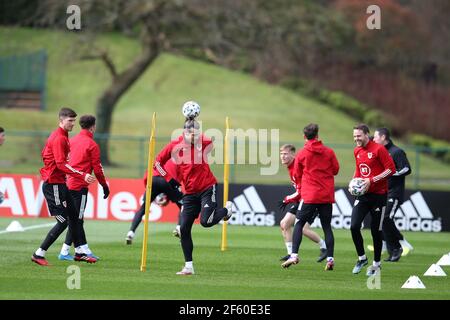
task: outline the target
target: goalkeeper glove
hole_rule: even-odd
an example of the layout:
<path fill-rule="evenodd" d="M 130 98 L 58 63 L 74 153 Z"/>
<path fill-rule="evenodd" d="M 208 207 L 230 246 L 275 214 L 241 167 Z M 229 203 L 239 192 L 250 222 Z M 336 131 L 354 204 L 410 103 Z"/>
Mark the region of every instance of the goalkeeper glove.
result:
<path fill-rule="evenodd" d="M 288 204 L 283 201 L 285 200 L 282 200 L 278 201 L 278 206 L 281 212 L 283 212 L 285 209 L 287 205 Z"/>
<path fill-rule="evenodd" d="M 103 186 L 103 191 L 104 195 L 103 199 L 109 198 L 108 197 L 110 193 L 110 191 L 108 185 L 103 185 L 102 188 Z"/>

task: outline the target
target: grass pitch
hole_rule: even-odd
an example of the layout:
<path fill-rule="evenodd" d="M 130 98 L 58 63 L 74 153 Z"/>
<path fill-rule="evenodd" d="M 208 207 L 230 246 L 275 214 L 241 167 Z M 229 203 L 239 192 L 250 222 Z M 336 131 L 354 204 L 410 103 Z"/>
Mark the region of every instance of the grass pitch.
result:
<path fill-rule="evenodd" d="M 183 258 L 179 240 L 171 235 L 173 224 L 157 223 L 149 224 L 149 253 L 146 273 L 139 271 L 142 241 L 142 225 L 139 230 L 134 245 L 126 246 L 124 239 L 129 226 L 129 222 L 113 222 L 87 221 L 85 225 L 89 243 L 95 254 L 102 258 L 95 265 L 57 260 L 57 256 L 63 240 L 63 236 L 50 248 L 47 254 L 51 267 L 40 267 L 30 261 L 31 255 L 40 244 L 50 227 L 39 228 L 20 232 L 0 234 L 0 299 L 211 299 L 379 299 L 450 299 L 450 277 L 426 277 L 422 274 L 445 253 L 450 252 L 450 233 L 403 233 L 416 249 L 397 263 L 382 263 L 381 289 L 367 289 L 367 278 L 364 273 L 353 275 L 351 271 L 356 260 L 356 254 L 349 230 L 335 230 L 336 247 L 335 252 L 336 265 L 334 271 L 324 272 L 324 263 L 315 262 L 319 251 L 317 246 L 307 239 L 303 240 L 300 256 L 300 263 L 286 270 L 281 268 L 278 259 L 286 253 L 279 229 L 275 227 L 254 227 L 228 226 L 228 251 L 220 252 L 221 226 L 206 229 L 196 224 L 193 229 L 195 276 L 178 276 L 174 274 L 183 267 Z M 67 272 L 70 265 L 77 265 L 80 269 L 81 289 L 68 289 L 67 282 L 72 273 Z M 418 275 L 427 287 L 423 290 L 400 289 L 410 275 Z M 52 219 L 18 219 L 24 227 L 50 223 Z M 4 230 L 12 219 L 0 217 L 0 232 Z M 370 233 L 364 230 L 365 245 L 369 243 Z M 450 267 L 442 267 L 446 273 L 450 273 Z M 370 260 L 374 256 L 368 252 Z"/>

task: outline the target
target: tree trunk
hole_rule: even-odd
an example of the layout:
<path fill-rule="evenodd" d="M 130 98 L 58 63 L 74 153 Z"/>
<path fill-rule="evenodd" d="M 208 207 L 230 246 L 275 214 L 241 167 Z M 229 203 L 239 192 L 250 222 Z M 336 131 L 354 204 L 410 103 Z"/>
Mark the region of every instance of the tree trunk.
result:
<path fill-rule="evenodd" d="M 127 69 L 113 78 L 111 85 L 104 91 L 97 101 L 96 110 L 96 124 L 98 136 L 96 138 L 101 150 L 101 160 L 103 165 L 111 165 L 112 163 L 109 157 L 108 149 L 109 143 L 109 137 L 111 128 L 112 116 L 117 103 L 121 97 L 131 86 L 145 71 L 150 64 L 155 60 L 159 53 L 159 47 L 156 39 L 151 41 L 143 41 L 143 51 L 136 61 Z"/>

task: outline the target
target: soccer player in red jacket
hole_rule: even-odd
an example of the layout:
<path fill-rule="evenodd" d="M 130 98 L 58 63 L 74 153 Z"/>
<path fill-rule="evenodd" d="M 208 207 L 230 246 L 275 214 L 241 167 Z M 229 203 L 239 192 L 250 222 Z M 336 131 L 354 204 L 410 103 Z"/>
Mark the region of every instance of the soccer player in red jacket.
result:
<path fill-rule="evenodd" d="M 387 200 L 388 184 L 388 178 L 396 172 L 395 164 L 389 153 L 385 147 L 370 140 L 368 126 L 363 123 L 354 127 L 353 135 L 356 146 L 354 153 L 356 164 L 356 168 L 354 178 L 364 178 L 364 184 L 363 189 L 368 191 L 364 194 L 357 197 L 352 211 L 351 224 L 351 231 L 352 237 L 358 256 L 358 260 L 353 270 L 354 275 L 359 273 L 364 266 L 368 264 L 368 260 L 365 254 L 362 235 L 360 230 L 363 220 L 370 211 L 371 217 L 371 232 L 373 240 L 374 252 L 374 258 L 373 265 L 367 268 L 366 276 L 371 276 L 379 272 L 381 268 L 382 234 L 382 229 Z"/>
<path fill-rule="evenodd" d="M 73 168 L 79 171 L 90 173 L 94 172 L 95 176 L 102 187 L 105 200 L 109 195 L 110 191 L 105 177 L 103 168 L 100 159 L 100 148 L 93 138 L 96 128 L 96 118 L 91 115 L 83 115 L 79 121 L 81 129 L 80 133 L 70 139 L 70 143 L 71 149 L 69 163 Z M 88 245 L 84 228 L 84 212 L 86 207 L 89 184 L 80 176 L 68 176 L 66 184 L 73 199 L 78 217 L 77 222 L 78 222 L 81 235 L 81 248 L 75 250 L 76 253 L 85 253 L 88 257 L 92 257 L 98 260 L 99 258 L 93 254 Z M 70 228 L 66 234 L 66 238 L 58 258 L 61 260 L 73 260 L 73 257 L 69 253 L 70 248 L 73 241 L 73 235 Z"/>
<path fill-rule="evenodd" d="M 74 247 L 80 249 L 81 243 L 81 236 L 78 221 L 78 215 L 72 198 L 66 184 L 66 175 L 80 177 L 88 183 L 92 183 L 97 179 L 88 173 L 77 170 L 68 164 L 68 157 L 70 150 L 68 132 L 72 131 L 77 115 L 72 109 L 66 108 L 62 108 L 59 113 L 59 127 L 50 135 L 42 152 L 42 158 L 44 163 L 44 167 L 40 169 L 41 178 L 44 182 L 42 188 L 44 196 L 47 202 L 50 215 L 55 217 L 57 223 L 49 232 L 41 245 L 32 256 L 31 260 L 36 263 L 43 266 L 47 266 L 48 262 L 45 257 L 46 252 L 49 248 L 59 236 L 64 229 L 63 225 L 68 224 L 73 236 Z M 85 261 L 89 263 L 95 263 L 96 259 L 89 257 L 85 254 L 75 254 L 74 260 L 79 261 Z"/>
<path fill-rule="evenodd" d="M 286 206 L 289 205 L 289 208 L 282 220 L 280 222 L 280 226 L 287 250 L 287 255 L 281 258 L 280 261 L 284 261 L 288 260 L 292 251 L 292 230 L 296 219 L 296 215 L 301 198 L 301 190 L 300 183 L 296 183 L 294 163 L 296 150 L 294 145 L 287 144 L 280 147 L 280 159 L 283 165 L 287 167 L 292 184 L 295 189 L 294 193 L 284 197 L 284 199 L 279 201 L 279 207 L 282 214 L 284 211 Z M 327 257 L 327 253 L 325 241 L 314 231 L 309 226 L 315 221 L 315 216 L 312 216 L 310 220 L 306 223 L 303 229 L 303 234 L 311 240 L 320 246 L 320 254 L 316 262 L 321 262 Z"/>
<path fill-rule="evenodd" d="M 195 219 L 200 215 L 200 222 L 203 227 L 211 227 L 223 219 L 225 221 L 231 218 L 232 212 L 232 203 L 228 201 L 225 208 L 217 209 L 216 194 L 216 189 L 217 181 L 210 169 L 207 159 L 208 154 L 213 148 L 212 140 L 200 133 L 200 127 L 197 121 L 189 119 L 185 121 L 183 134 L 177 139 L 169 143 L 158 155 L 155 162 L 155 167 L 159 172 L 169 183 L 173 183 L 173 179 L 164 169 L 164 165 L 171 159 L 177 164 L 179 181 L 182 185 L 185 193 L 182 200 L 183 204 L 180 217 L 181 244 L 185 259 L 185 265 L 178 275 L 190 275 L 194 274 L 192 254 L 193 250 L 193 243 L 191 234 L 191 230 Z"/>
<path fill-rule="evenodd" d="M 152 194 L 150 198 L 150 202 L 156 201 L 154 202 L 162 207 L 167 205 L 170 200 L 181 209 L 183 195 L 179 188 L 177 169 L 175 164 L 172 160 L 168 160 L 164 166 L 164 171 L 168 172 L 173 179 L 172 184 L 171 184 L 164 179 L 156 168 L 153 169 L 152 188 Z M 136 229 L 140 224 L 145 213 L 145 208 L 146 194 L 144 191 L 143 202 L 139 210 L 136 212 L 126 237 L 126 244 L 131 245 L 135 236 Z M 179 223 L 173 232 L 174 236 L 180 237 L 179 233 L 180 227 Z M 147 186 L 147 170 L 144 175 L 144 185 Z M 157 197 L 162 194 L 161 198 Z"/>
<path fill-rule="evenodd" d="M 294 164 L 294 172 L 296 181 L 300 182 L 301 186 L 301 202 L 296 216 L 298 220 L 294 227 L 293 242 L 293 249 L 289 259 L 282 264 L 283 269 L 299 262 L 298 253 L 302 239 L 304 225 L 318 214 L 319 216 L 324 233 L 327 250 L 327 263 L 324 270 L 333 270 L 334 264 L 334 237 L 331 226 L 332 210 L 332 205 L 335 201 L 334 196 L 334 176 L 338 174 L 339 170 L 339 164 L 334 152 L 331 148 L 324 146 L 318 138 L 319 128 L 317 124 L 309 124 L 303 130 L 306 141 L 304 148 L 298 152 Z"/>

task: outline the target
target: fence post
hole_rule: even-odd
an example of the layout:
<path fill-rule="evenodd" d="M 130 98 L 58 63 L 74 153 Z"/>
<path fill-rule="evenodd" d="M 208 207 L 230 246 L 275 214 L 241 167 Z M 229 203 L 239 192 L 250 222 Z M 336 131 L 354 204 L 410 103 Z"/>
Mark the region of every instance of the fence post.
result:
<path fill-rule="evenodd" d="M 47 52 L 43 50 L 42 55 L 43 59 L 43 69 L 41 83 L 41 94 L 42 92 L 41 99 L 41 110 L 46 110 L 47 102 L 47 89 L 46 85 L 47 81 L 47 65 L 48 59 Z"/>

